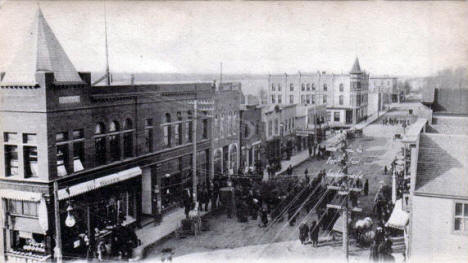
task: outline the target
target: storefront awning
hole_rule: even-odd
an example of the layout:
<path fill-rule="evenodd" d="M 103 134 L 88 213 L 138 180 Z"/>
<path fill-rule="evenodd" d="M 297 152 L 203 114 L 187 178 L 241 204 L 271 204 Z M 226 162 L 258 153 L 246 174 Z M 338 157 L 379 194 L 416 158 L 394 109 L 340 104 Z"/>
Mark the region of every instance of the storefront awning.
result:
<path fill-rule="evenodd" d="M 109 185 L 123 181 L 133 178 L 142 174 L 142 171 L 140 167 L 136 167 L 121 171 L 117 173 L 98 178 L 90 181 L 85 182 L 62 189 L 61 188 L 58 192 L 59 201 L 65 199 L 75 196 Z"/>
<path fill-rule="evenodd" d="M 402 199 L 398 199 L 395 203 L 392 213 L 388 221 L 385 226 L 403 230 L 408 223 L 409 221 L 409 216 L 407 212 L 402 210 Z"/>
<path fill-rule="evenodd" d="M 42 193 L 29 192 L 16 190 L 7 189 L 3 189 L 0 193 L 0 197 L 3 198 L 12 200 L 29 201 L 39 202 L 40 201 L 42 197 Z"/>

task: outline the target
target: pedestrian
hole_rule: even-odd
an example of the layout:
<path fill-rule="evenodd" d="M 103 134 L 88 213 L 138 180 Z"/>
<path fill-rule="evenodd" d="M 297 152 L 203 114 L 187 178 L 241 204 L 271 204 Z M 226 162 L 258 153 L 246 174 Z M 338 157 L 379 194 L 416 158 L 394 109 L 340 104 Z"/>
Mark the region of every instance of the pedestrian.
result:
<path fill-rule="evenodd" d="M 308 169 L 306 168 L 304 172 L 305 177 L 307 178 L 308 174 Z"/>
<path fill-rule="evenodd" d="M 260 216 L 262 224 L 261 223 L 260 227 L 266 227 L 268 223 L 268 215 L 267 210 L 264 206 L 260 211 Z"/>
<path fill-rule="evenodd" d="M 366 196 L 368 195 L 369 187 L 369 183 L 367 178 L 364 185 L 364 190 L 363 188 L 364 192 L 365 197 Z"/>
<path fill-rule="evenodd" d="M 313 221 L 309 229 L 309 233 L 310 239 L 312 242 L 313 247 L 317 247 L 318 245 L 319 227 L 319 226 L 316 221 Z"/>
<path fill-rule="evenodd" d="M 187 219 L 188 219 L 189 213 L 191 209 L 192 205 L 192 198 L 190 194 L 188 189 L 185 189 L 184 193 L 183 198 L 184 211 Z"/>
<path fill-rule="evenodd" d="M 384 175 L 387 175 L 388 170 L 386 164 L 384 167 Z"/>
<path fill-rule="evenodd" d="M 309 228 L 307 224 L 305 223 L 301 223 L 299 227 L 299 238 L 302 244 L 304 245 L 307 240 L 307 239 L 309 232 Z"/>
<path fill-rule="evenodd" d="M 289 176 L 292 176 L 293 170 L 292 165 L 289 165 L 287 169 L 287 172 Z"/>
<path fill-rule="evenodd" d="M 379 260 L 378 246 L 376 242 L 377 241 L 374 241 L 371 246 L 370 249 L 370 254 L 369 258 L 371 262 L 378 262 Z"/>

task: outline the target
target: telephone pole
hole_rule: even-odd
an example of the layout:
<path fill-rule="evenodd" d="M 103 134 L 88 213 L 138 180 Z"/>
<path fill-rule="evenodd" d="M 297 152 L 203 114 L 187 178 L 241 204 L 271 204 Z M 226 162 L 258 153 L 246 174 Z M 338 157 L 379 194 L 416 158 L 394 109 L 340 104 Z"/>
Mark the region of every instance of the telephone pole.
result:
<path fill-rule="evenodd" d="M 334 190 L 337 191 L 337 195 L 344 197 L 344 205 L 327 204 L 327 208 L 340 210 L 343 218 L 343 236 L 342 245 L 347 263 L 349 259 L 349 232 L 348 217 L 350 211 L 355 212 L 362 212 L 362 208 L 354 207 L 350 209 L 348 206 L 349 200 L 349 194 L 352 192 L 357 192 L 359 193 L 363 190 L 360 188 L 353 188 L 348 185 L 344 187 L 334 186 L 330 186 L 326 187 L 330 190 Z"/>
<path fill-rule="evenodd" d="M 54 251 L 54 255 L 57 263 L 62 263 L 62 248 L 61 229 L 60 214 L 59 207 L 58 186 L 58 181 L 54 181 L 54 206 L 55 226 L 55 241 L 56 243 Z"/>
<path fill-rule="evenodd" d="M 198 111 L 197 98 L 195 98 L 194 103 L 194 111 L 193 118 L 192 123 L 193 121 L 192 136 L 193 151 L 192 158 L 192 172 L 193 180 L 192 178 L 193 184 L 193 200 L 196 205 L 197 199 L 197 183 L 198 185 L 197 178 L 197 136 L 197 120 L 198 116 L 197 111 Z"/>

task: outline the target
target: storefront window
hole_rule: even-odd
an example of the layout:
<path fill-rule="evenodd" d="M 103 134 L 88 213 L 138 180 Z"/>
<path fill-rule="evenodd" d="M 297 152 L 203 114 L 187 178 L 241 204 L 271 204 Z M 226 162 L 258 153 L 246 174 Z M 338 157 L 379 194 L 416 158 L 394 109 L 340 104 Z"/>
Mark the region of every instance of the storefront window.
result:
<path fill-rule="evenodd" d="M 45 246 L 45 236 L 40 234 L 33 233 L 21 231 L 12 231 L 12 242 L 11 246 L 12 250 L 25 252 L 35 254 L 37 253 L 42 254 L 46 253 Z"/>

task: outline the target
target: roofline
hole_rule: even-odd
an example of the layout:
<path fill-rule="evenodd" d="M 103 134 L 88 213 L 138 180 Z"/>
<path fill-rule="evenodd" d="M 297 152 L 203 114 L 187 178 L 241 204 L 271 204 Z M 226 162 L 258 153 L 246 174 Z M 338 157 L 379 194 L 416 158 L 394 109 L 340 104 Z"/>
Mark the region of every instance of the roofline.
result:
<path fill-rule="evenodd" d="M 431 197 L 445 199 L 455 199 L 468 200 L 468 196 L 451 195 L 439 194 L 434 193 L 420 192 L 416 190 L 415 189 L 414 195 L 416 196 L 427 197 Z"/>

